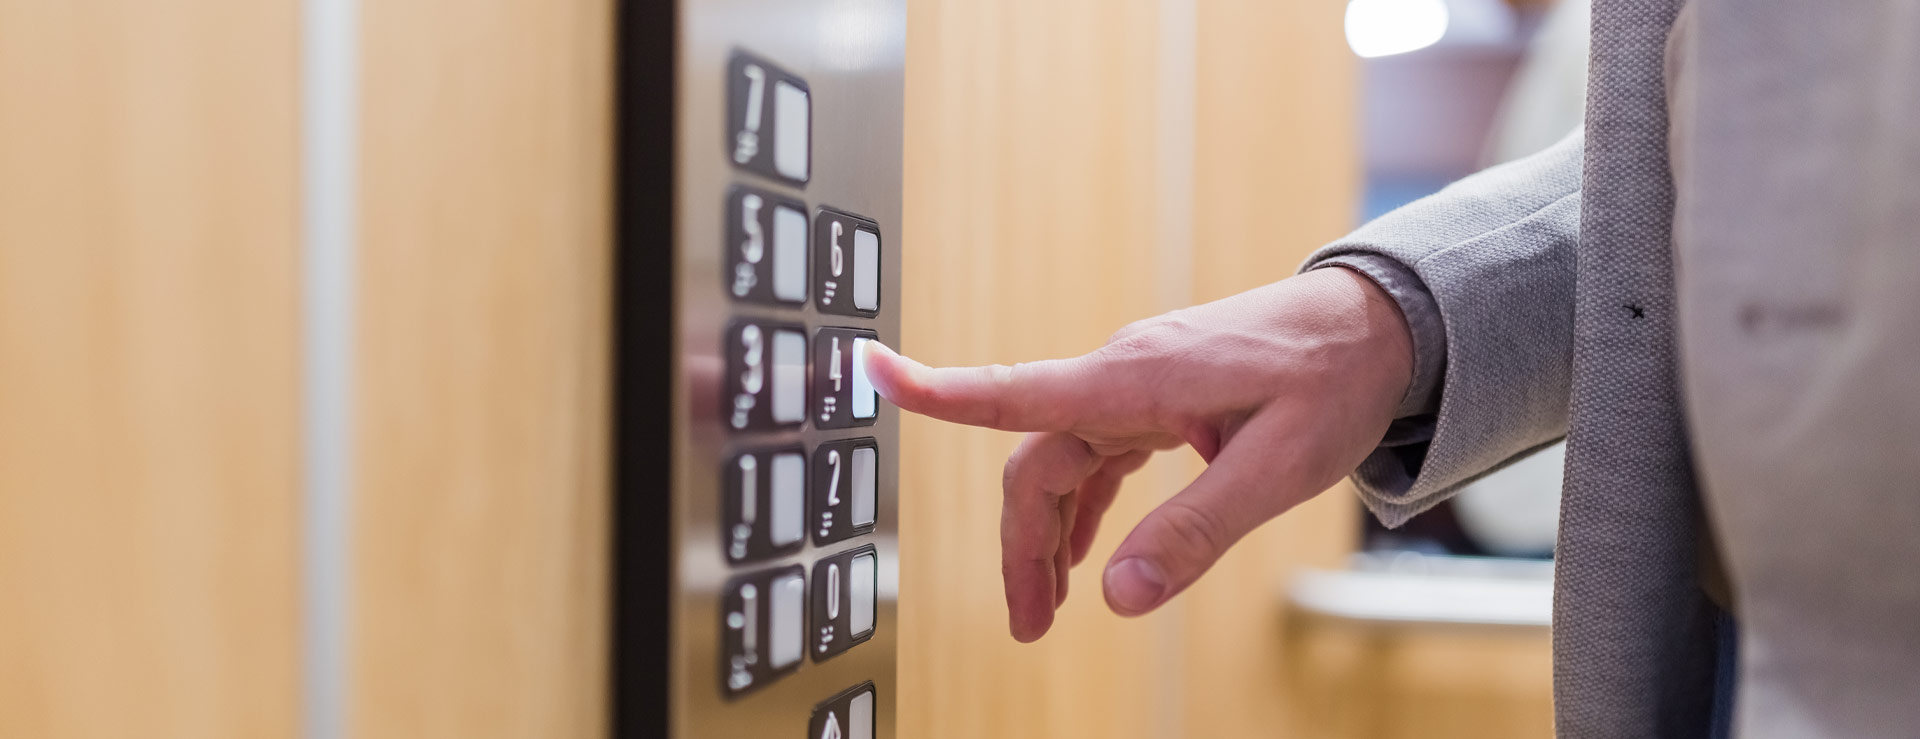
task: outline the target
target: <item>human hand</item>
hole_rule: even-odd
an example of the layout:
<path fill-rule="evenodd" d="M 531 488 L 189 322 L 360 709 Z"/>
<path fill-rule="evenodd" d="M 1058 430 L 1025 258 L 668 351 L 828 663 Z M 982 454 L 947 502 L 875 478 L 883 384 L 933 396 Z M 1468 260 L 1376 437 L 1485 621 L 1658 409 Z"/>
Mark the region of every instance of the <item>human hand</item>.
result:
<path fill-rule="evenodd" d="M 1115 552 L 1103 575 L 1105 598 L 1113 612 L 1128 617 L 1148 613 L 1193 583 L 1232 545 L 1252 529 L 1330 487 L 1356 467 L 1381 440 L 1411 380 L 1412 350 L 1409 329 L 1392 300 L 1366 277 L 1342 267 L 1313 271 L 1225 299 L 1137 322 L 1120 330 L 1101 348 L 1083 356 L 1008 366 L 930 368 L 871 341 L 864 364 L 877 392 L 904 410 L 958 423 L 1029 433 L 1007 461 L 1003 475 L 1002 568 L 1012 636 L 1027 643 L 1044 636 L 1067 593 L 1069 568 L 1083 560 L 1124 476 L 1142 467 L 1154 451 L 1190 444 L 1208 464 L 1203 474 L 1140 521 Z"/>

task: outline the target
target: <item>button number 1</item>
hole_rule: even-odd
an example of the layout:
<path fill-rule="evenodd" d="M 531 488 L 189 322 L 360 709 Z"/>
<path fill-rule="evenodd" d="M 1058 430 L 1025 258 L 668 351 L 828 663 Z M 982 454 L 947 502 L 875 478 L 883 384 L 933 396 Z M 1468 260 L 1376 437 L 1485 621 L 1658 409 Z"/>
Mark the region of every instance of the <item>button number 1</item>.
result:
<path fill-rule="evenodd" d="M 765 83 L 765 72 L 759 65 L 747 64 L 743 69 L 743 73 L 749 82 L 743 126 L 737 135 L 734 156 L 737 163 L 745 164 L 754 158 L 758 151 L 758 132 L 762 117 L 762 101 Z"/>

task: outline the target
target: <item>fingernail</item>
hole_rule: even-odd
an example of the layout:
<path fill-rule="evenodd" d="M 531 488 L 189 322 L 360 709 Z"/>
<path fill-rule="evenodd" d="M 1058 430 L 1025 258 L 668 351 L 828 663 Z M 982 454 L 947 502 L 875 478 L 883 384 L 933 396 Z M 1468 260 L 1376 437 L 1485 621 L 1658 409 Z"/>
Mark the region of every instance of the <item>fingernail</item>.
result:
<path fill-rule="evenodd" d="M 1142 613 L 1156 606 L 1166 591 L 1166 579 L 1158 567 L 1144 558 L 1135 557 L 1123 560 L 1109 567 L 1104 574 L 1104 586 L 1109 602 L 1119 610 L 1125 611 L 1128 615 Z"/>

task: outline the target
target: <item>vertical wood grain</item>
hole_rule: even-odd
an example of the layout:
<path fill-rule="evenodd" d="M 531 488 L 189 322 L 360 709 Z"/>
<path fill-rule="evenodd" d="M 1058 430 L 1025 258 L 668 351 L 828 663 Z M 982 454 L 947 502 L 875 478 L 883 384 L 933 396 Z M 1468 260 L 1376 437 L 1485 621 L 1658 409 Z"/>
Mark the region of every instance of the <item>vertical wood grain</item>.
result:
<path fill-rule="evenodd" d="M 1166 23 L 1166 2 L 1032 3 L 915 0 L 909 11 L 903 349 L 934 365 L 1012 362 L 1082 353 L 1131 320 L 1249 289 L 1290 275 L 1311 250 L 1352 228 L 1358 200 L 1357 66 L 1340 33 L 1344 3 L 1193 0 L 1191 25 Z M 1547 647 L 1540 636 L 1362 629 L 1289 617 L 1282 593 L 1289 576 L 1303 566 L 1337 567 L 1356 544 L 1358 505 L 1345 483 L 1249 535 L 1193 588 L 1151 617 L 1129 621 L 1108 614 L 1099 595 L 1098 570 L 1134 521 L 1200 471 L 1197 458 L 1169 453 L 1130 480 L 1051 633 L 1035 645 L 1015 645 L 1007 635 L 998 568 L 999 470 L 1017 437 L 908 418 L 902 428 L 901 735 L 919 737 L 1266 737 L 1522 736 L 1544 730 Z M 1155 108 L 1191 104 L 1190 114 Z"/>
<path fill-rule="evenodd" d="M 585 737 L 603 734 L 606 715 L 608 500 L 612 5 L 608 0 L 403 0 L 362 4 L 362 134 L 353 521 L 350 730 L 356 738 Z"/>
<path fill-rule="evenodd" d="M 0 1 L 0 737 L 279 737 L 292 735 L 297 723 L 298 281 L 296 4 L 290 0 L 203 0 L 179 3 Z"/>
<path fill-rule="evenodd" d="M 1089 351 L 1123 323 L 1157 313 L 1154 228 L 1155 6 L 1153 2 L 918 0 L 909 3 L 902 313 L 904 350 L 935 364 L 1015 362 Z M 900 736 L 932 739 L 974 737 L 1154 737 L 1157 681 L 1138 661 L 1155 658 L 1157 619 L 1121 620 L 1106 612 L 1095 577 L 1082 568 L 1051 635 L 1033 645 L 1018 645 L 1009 638 L 997 556 L 1001 465 L 1016 436 L 905 418 L 902 425 Z M 1138 493 L 1124 496 L 1109 517 L 1116 522 L 1138 518 L 1150 502 Z M 1127 528 L 1119 523 L 1103 534 L 1092 557 L 1101 562 Z"/>
<path fill-rule="evenodd" d="M 1197 5 L 1196 38 L 1193 293 L 1197 301 L 1213 300 L 1291 276 L 1310 251 L 1353 228 L 1361 186 L 1358 162 L 1358 67 L 1341 34 L 1344 1 L 1201 0 Z M 1283 587 L 1288 577 L 1303 566 L 1337 567 L 1356 544 L 1359 512 L 1351 487 L 1344 483 L 1249 534 L 1185 595 L 1189 623 L 1179 642 L 1184 668 L 1182 735 L 1198 737 L 1335 736 L 1305 730 L 1312 695 L 1296 683 L 1313 678 L 1282 669 L 1296 656 L 1284 640 Z"/>

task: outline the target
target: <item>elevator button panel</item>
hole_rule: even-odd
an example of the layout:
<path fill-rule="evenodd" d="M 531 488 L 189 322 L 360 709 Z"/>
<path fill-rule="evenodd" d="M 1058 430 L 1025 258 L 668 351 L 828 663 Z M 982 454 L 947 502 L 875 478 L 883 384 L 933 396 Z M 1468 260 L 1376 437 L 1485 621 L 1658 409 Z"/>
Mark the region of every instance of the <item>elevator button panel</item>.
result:
<path fill-rule="evenodd" d="M 727 142 L 730 158 L 736 166 L 763 175 L 803 185 L 810 179 L 811 132 L 812 118 L 810 87 L 798 77 L 761 59 L 745 54 L 735 54 L 729 65 L 728 91 Z"/>
<path fill-rule="evenodd" d="M 794 737 L 805 723 L 812 737 L 896 739 L 899 416 L 883 404 L 867 373 L 866 353 L 878 342 L 899 347 L 905 0 L 664 0 L 621 17 L 617 172 L 615 419 L 614 736 L 675 737 Z M 832 32 L 858 26 L 859 39 Z"/>
<path fill-rule="evenodd" d="M 834 327 L 821 329 L 815 334 L 812 420 L 819 429 L 835 429 L 874 424 L 877 413 L 877 396 L 866 371 L 865 355 L 866 343 L 877 339 L 877 334 L 871 330 Z"/>
<path fill-rule="evenodd" d="M 870 545 L 826 558 L 815 563 L 813 571 L 810 642 L 815 661 L 825 661 L 873 637 L 875 627 L 877 576 L 877 557 L 875 549 Z"/>
<path fill-rule="evenodd" d="M 729 427 L 736 431 L 747 431 L 799 427 L 806 419 L 806 386 L 807 338 L 803 327 L 763 322 L 740 321 L 732 325 L 727 334 L 727 363 L 725 415 Z"/>
<path fill-rule="evenodd" d="M 733 299 L 748 302 L 795 305 L 805 304 L 808 294 L 808 223 L 805 205 L 799 201 L 756 188 L 736 186 L 727 195 L 727 238 L 723 276 L 726 290 Z"/>
<path fill-rule="evenodd" d="M 874 739 L 875 688 L 872 683 L 866 683 L 847 690 L 815 707 L 808 731 L 808 739 Z"/>
<path fill-rule="evenodd" d="M 727 557 L 732 562 L 756 561 L 796 551 L 805 538 L 805 519 L 807 475 L 806 456 L 800 447 L 769 450 L 748 450 L 734 455 L 721 471 L 727 489 L 724 498 Z"/>
<path fill-rule="evenodd" d="M 822 207 L 816 215 L 814 222 L 814 273 L 816 304 L 822 312 L 855 316 L 872 316 L 880 310 L 881 233 L 878 225 L 869 219 Z"/>
<path fill-rule="evenodd" d="M 814 543 L 822 546 L 842 541 L 872 531 L 877 515 L 878 446 L 872 437 L 824 442 L 814 451 L 811 496 L 811 527 Z"/>
<path fill-rule="evenodd" d="M 734 577 L 726 586 L 722 618 L 724 687 L 731 695 L 750 691 L 800 666 L 805 640 L 805 598 L 806 581 L 802 567 L 796 565 Z"/>

